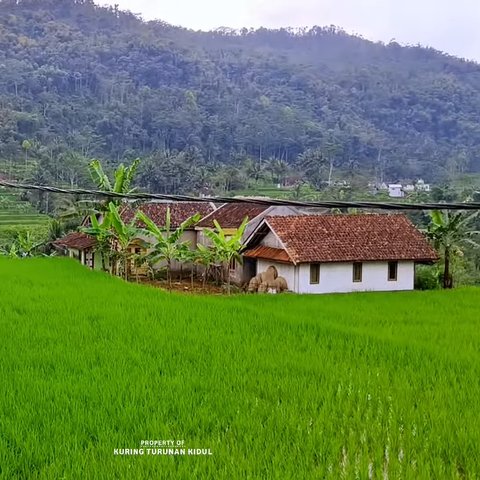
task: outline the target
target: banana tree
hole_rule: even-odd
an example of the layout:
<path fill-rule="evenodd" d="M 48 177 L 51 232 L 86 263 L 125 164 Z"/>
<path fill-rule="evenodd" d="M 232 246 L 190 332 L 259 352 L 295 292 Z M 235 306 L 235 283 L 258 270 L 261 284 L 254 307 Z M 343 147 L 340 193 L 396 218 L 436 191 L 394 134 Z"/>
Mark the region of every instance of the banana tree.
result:
<path fill-rule="evenodd" d="M 10 246 L 0 247 L 0 255 L 6 256 L 12 258 L 21 258 L 21 255 L 18 247 L 15 241 Z"/>
<path fill-rule="evenodd" d="M 194 267 L 197 259 L 197 251 L 189 248 L 189 245 L 181 245 L 179 253 L 180 257 L 179 259 L 182 263 L 186 263 L 191 265 L 190 276 L 191 287 L 193 288 L 194 284 L 194 279 L 195 271 Z"/>
<path fill-rule="evenodd" d="M 215 255 L 213 249 L 209 248 L 206 246 L 201 244 L 197 244 L 197 248 L 194 252 L 195 254 L 194 263 L 202 266 L 204 270 L 203 273 L 203 278 L 202 280 L 203 286 L 204 291 L 206 287 L 206 283 L 212 264 L 215 263 Z"/>
<path fill-rule="evenodd" d="M 117 254 L 120 260 L 124 279 L 127 280 L 128 276 L 129 266 L 135 255 L 131 250 L 131 245 L 134 240 L 140 241 L 139 238 L 141 231 L 136 225 L 137 219 L 134 217 L 129 223 L 125 223 L 121 217 L 119 210 L 120 207 L 111 202 L 110 201 L 108 215 L 110 218 L 111 226 L 111 230 L 116 248 Z M 146 247 L 146 242 L 141 241 L 141 246 Z"/>
<path fill-rule="evenodd" d="M 451 262 L 454 257 L 462 255 L 462 248 L 467 244 L 476 248 L 480 248 L 480 245 L 470 237 L 480 234 L 480 232 L 470 229 L 471 222 L 478 216 L 479 211 L 466 216 L 463 212 L 455 213 L 448 211 L 432 211 L 430 214 L 430 223 L 425 233 L 432 241 L 434 246 L 440 253 L 444 259 L 443 288 L 453 288 L 453 277 L 451 273 Z"/>
<path fill-rule="evenodd" d="M 111 181 L 106 173 L 105 173 L 101 164 L 98 160 L 92 160 L 88 165 L 89 172 L 91 177 L 98 189 L 107 192 L 122 194 L 128 194 L 133 193 L 136 189 L 131 187 L 132 183 L 137 171 L 141 159 L 136 159 L 131 165 L 126 167 L 122 164 L 115 170 L 113 182 Z M 121 199 L 113 199 L 107 203 L 103 203 L 100 208 L 102 210 L 108 210 L 110 202 L 118 205 L 121 201 Z"/>
<path fill-rule="evenodd" d="M 229 266 L 234 259 L 241 264 L 243 262 L 240 253 L 243 246 L 242 239 L 246 227 L 248 222 L 248 217 L 245 217 L 242 223 L 233 235 L 227 235 L 218 222 L 214 220 L 215 229 L 205 229 L 204 234 L 211 240 L 212 244 L 213 255 L 216 260 L 222 264 L 223 276 L 227 283 L 227 290 L 230 295 L 231 285 Z"/>
<path fill-rule="evenodd" d="M 188 241 L 182 241 L 180 240 L 185 230 L 198 222 L 201 218 L 200 214 L 194 215 L 183 222 L 173 231 L 171 229 L 171 215 L 170 208 L 167 208 L 166 213 L 165 226 L 161 227 L 157 226 L 144 212 L 138 211 L 136 216 L 146 227 L 142 230 L 146 235 L 153 236 L 155 242 L 152 246 L 152 251 L 144 258 L 152 265 L 162 261 L 166 262 L 167 282 L 171 288 L 171 280 L 172 262 L 176 260 L 181 262 L 183 253 L 190 246 Z"/>
<path fill-rule="evenodd" d="M 81 227 L 80 231 L 96 238 L 97 244 L 95 250 L 100 253 L 103 271 L 107 271 L 106 264 L 106 260 L 108 259 L 111 273 L 113 274 L 114 262 L 112 261 L 113 257 L 112 247 L 113 233 L 111 230 L 111 216 L 107 213 L 103 214 L 100 218 L 94 213 L 90 215 L 90 226 L 86 227 Z"/>
<path fill-rule="evenodd" d="M 0 254 L 14 258 L 29 258 L 38 255 L 38 250 L 45 242 L 36 242 L 29 231 L 23 233 L 19 233 L 15 239 L 10 246 L 0 249 Z"/>

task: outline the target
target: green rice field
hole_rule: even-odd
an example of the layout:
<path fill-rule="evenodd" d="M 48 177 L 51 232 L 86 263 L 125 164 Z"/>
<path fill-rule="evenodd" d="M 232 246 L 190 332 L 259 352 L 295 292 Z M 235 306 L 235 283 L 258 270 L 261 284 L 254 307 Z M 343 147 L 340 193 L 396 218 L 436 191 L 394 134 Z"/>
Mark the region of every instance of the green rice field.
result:
<path fill-rule="evenodd" d="M 0 260 L 0 479 L 474 479 L 480 477 L 480 290 L 473 288 L 445 291 L 306 296 L 282 295 L 207 297 L 175 294 L 133 284 L 90 271 L 68 259 Z M 175 447 L 145 446 L 145 442 L 173 442 Z"/>
<path fill-rule="evenodd" d="M 6 189 L 0 186 L 0 246 L 10 241 L 17 236 L 19 232 L 24 232 L 29 231 L 35 236 L 43 237 L 48 229 L 49 217 L 38 213 L 28 201 L 22 201 L 19 193 L 13 193 Z"/>

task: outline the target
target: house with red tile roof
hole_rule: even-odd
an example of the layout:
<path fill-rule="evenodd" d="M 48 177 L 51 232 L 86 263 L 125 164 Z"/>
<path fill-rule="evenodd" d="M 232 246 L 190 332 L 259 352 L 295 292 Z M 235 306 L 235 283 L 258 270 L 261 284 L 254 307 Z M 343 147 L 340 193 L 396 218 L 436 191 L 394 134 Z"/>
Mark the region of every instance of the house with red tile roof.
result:
<path fill-rule="evenodd" d="M 128 223 L 132 221 L 137 210 L 144 212 L 159 227 L 165 227 L 167 209 L 170 209 L 170 226 L 172 230 L 180 226 L 184 221 L 198 213 L 202 218 L 213 212 L 217 207 L 211 202 L 149 202 L 134 206 L 125 204 L 121 210 L 120 214 L 124 222 Z M 95 251 L 96 243 L 95 238 L 80 232 L 73 232 L 53 242 L 53 246 L 62 253 L 77 259 L 83 264 L 95 269 L 101 269 L 101 255 Z M 180 240 L 188 242 L 192 248 L 196 248 L 197 238 L 197 232 L 193 226 L 184 232 Z M 141 235 L 139 239 L 131 244 L 132 253 L 146 253 L 142 246 L 142 240 L 153 240 Z M 146 274 L 145 268 L 132 265 L 132 273 Z M 173 271 L 187 266 L 174 262 L 172 266 Z M 87 217 L 81 225 L 86 226 L 89 222 Z M 140 221 L 136 222 L 139 227 L 143 226 Z M 162 268 L 160 263 L 156 268 Z"/>
<path fill-rule="evenodd" d="M 271 265 L 275 266 L 279 275 L 286 279 L 289 290 L 298 293 L 330 293 L 339 292 L 412 290 L 414 286 L 415 264 L 420 263 L 432 263 L 439 259 L 437 254 L 423 234 L 402 214 L 362 214 L 358 215 L 332 215 L 274 216 L 264 218 L 246 240 L 243 252 L 245 271 L 251 277 L 266 270 Z"/>
<path fill-rule="evenodd" d="M 212 202 L 195 202 L 150 202 L 141 204 L 133 207 L 127 203 L 121 211 L 121 216 L 124 222 L 129 223 L 134 217 L 137 211 L 141 211 L 147 215 L 157 226 L 161 227 L 165 226 L 167 209 L 170 209 L 170 225 L 173 230 L 179 227 L 184 221 L 198 213 L 201 215 L 202 219 L 208 216 L 217 209 Z M 196 230 L 192 227 L 192 231 Z"/>
<path fill-rule="evenodd" d="M 71 232 L 63 237 L 52 242 L 53 247 L 61 254 L 77 259 L 81 263 L 88 266 L 93 269 L 100 269 L 100 263 L 96 264 L 95 260 L 95 249 L 97 242 L 95 238 L 82 232 Z"/>
<path fill-rule="evenodd" d="M 197 214 L 204 218 L 216 210 L 216 206 L 210 202 L 150 202 L 138 205 L 133 209 L 131 205 L 126 205 L 121 212 L 122 219 L 127 223 L 132 221 L 137 211 L 141 211 L 147 215 L 158 227 L 166 227 L 166 221 L 167 209 L 170 209 L 170 227 L 172 231 L 177 228 L 188 219 Z M 179 240 L 181 242 L 188 242 L 191 249 L 195 249 L 197 244 L 197 232 L 194 225 L 184 231 Z M 188 271 L 192 269 L 194 265 L 173 261 L 171 264 L 171 271 L 178 271 L 183 270 Z M 142 242 L 136 242 L 132 244 L 132 253 L 142 254 L 146 252 L 141 245 Z M 132 265 L 132 273 L 143 275 L 147 274 L 145 266 L 136 267 Z M 159 270 L 165 266 L 163 261 L 154 266 L 154 270 Z M 153 242 L 153 238 L 147 236 L 143 236 L 139 239 L 148 242 Z M 142 227 L 142 222 L 137 221 L 137 226 Z"/>

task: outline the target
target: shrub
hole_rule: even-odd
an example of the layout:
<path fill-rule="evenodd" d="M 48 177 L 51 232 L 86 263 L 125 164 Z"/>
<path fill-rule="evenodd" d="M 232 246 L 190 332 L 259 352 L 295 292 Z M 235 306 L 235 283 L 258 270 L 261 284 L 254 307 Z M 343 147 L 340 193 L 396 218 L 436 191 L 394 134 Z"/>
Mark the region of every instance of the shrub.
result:
<path fill-rule="evenodd" d="M 415 276 L 415 289 L 420 290 L 434 290 L 440 288 L 440 273 L 436 265 L 432 266 L 423 265 L 419 265 L 416 269 Z"/>

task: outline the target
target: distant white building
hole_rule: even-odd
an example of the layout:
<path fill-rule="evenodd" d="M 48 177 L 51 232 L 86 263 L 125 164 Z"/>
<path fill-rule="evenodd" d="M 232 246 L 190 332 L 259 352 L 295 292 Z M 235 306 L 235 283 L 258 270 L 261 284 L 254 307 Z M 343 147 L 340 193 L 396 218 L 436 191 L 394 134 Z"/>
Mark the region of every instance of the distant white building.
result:
<path fill-rule="evenodd" d="M 425 183 L 423 179 L 419 179 L 416 183 L 415 188 L 417 191 L 430 192 L 430 184 Z"/>
<path fill-rule="evenodd" d="M 389 197 L 396 198 L 402 198 L 405 196 L 405 192 L 401 184 L 389 184 L 388 187 L 388 191 Z"/>

